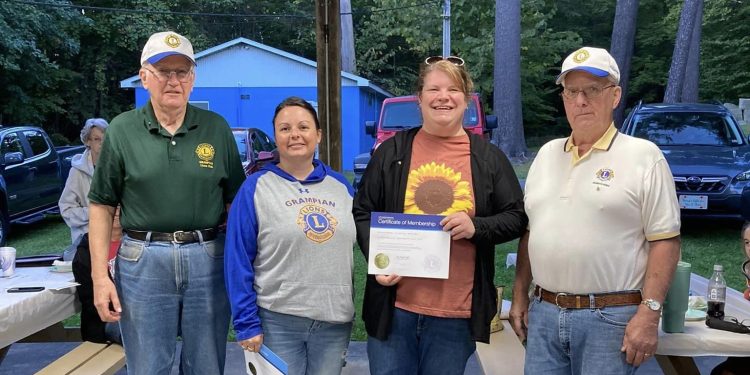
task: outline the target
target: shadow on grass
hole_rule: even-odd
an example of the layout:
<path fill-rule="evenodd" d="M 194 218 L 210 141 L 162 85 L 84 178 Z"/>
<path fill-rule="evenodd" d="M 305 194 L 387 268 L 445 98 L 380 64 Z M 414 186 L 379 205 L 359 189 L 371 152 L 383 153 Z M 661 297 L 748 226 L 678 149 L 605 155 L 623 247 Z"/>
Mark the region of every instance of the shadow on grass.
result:
<path fill-rule="evenodd" d="M 25 256 L 43 254 L 62 253 L 71 243 L 70 231 L 60 215 L 49 215 L 43 219 L 35 223 L 26 225 L 16 224 L 12 225 L 6 246 L 16 247 L 18 256 Z"/>

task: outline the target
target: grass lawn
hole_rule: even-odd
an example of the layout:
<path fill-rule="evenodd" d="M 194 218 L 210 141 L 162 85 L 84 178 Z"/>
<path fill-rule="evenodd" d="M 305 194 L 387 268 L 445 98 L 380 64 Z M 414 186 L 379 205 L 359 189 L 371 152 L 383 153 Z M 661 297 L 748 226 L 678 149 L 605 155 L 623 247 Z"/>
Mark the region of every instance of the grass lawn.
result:
<path fill-rule="evenodd" d="M 722 264 L 725 268 L 725 276 L 729 286 L 740 291 L 745 290 L 745 280 L 740 270 L 740 266 L 744 259 L 740 237 L 741 222 L 729 221 L 684 221 L 682 229 L 682 258 L 692 264 L 692 271 L 705 277 L 711 276 L 713 264 Z M 18 251 L 18 256 L 54 253 L 61 253 L 70 242 L 70 235 L 67 227 L 59 216 L 50 216 L 44 220 L 30 225 L 14 225 L 8 241 L 8 246 L 14 246 Z M 359 249 L 355 247 L 355 305 L 357 313 L 352 339 L 358 341 L 366 340 L 366 335 L 361 318 L 361 309 L 366 271 L 366 263 Z M 516 251 L 517 241 L 496 246 L 496 273 L 495 284 L 505 286 L 504 299 L 510 299 L 511 287 L 514 275 L 514 268 L 506 269 L 505 265 L 506 255 Z M 79 326 L 80 319 L 77 315 L 64 321 L 66 326 Z M 228 339 L 234 340 L 233 330 Z"/>

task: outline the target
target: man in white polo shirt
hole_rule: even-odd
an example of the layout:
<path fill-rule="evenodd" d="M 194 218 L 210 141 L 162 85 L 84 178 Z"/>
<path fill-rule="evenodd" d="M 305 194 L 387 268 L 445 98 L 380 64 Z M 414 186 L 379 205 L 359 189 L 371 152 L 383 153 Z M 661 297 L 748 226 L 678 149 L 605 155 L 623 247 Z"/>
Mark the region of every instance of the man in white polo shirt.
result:
<path fill-rule="evenodd" d="M 572 132 L 570 137 L 551 141 L 541 148 L 530 169 L 525 186 L 525 209 L 529 219 L 528 230 L 520 241 L 510 317 L 515 331 L 527 344 L 525 374 L 630 374 L 656 351 L 660 311 L 680 254 L 680 216 L 673 179 L 667 163 L 659 149 L 650 142 L 619 133 L 613 123 L 613 112 L 621 99 L 618 67 L 611 55 L 604 49 L 583 47 L 565 58 L 557 83 L 563 86 L 561 95 Z M 530 303 L 529 290 L 532 278 L 536 285 Z"/>

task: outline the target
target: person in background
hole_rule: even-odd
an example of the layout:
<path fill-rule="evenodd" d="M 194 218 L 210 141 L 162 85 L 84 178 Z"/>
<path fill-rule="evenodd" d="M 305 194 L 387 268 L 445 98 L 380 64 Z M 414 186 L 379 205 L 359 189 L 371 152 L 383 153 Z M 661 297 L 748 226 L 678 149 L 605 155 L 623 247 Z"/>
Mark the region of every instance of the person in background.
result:
<path fill-rule="evenodd" d="M 103 321 L 111 322 L 119 320 L 129 374 L 143 375 L 169 374 L 173 366 L 178 334 L 181 338 L 180 374 L 222 374 L 224 369 L 229 318 L 229 305 L 224 284 L 224 236 L 218 228 L 225 222 L 226 211 L 245 177 L 233 135 L 225 119 L 215 113 L 192 106 L 188 102 L 195 80 L 195 59 L 190 41 L 182 35 L 169 31 L 152 34 L 145 45 L 141 57 L 140 80 L 149 94 L 149 101 L 142 107 L 120 114 L 111 121 L 89 192 L 90 238 L 95 305 Z M 121 208 L 121 219 L 124 235 L 116 260 L 114 285 L 107 271 L 107 256 L 110 239 L 112 218 L 118 204 Z"/>
<path fill-rule="evenodd" d="M 85 147 L 83 154 L 75 155 L 71 161 L 71 168 L 58 204 L 63 220 L 70 227 L 72 243 L 76 247 L 80 242 L 84 234 L 88 233 L 89 216 L 88 211 L 88 195 L 95 166 L 100 156 L 102 144 L 108 124 L 106 120 L 99 118 L 91 118 L 86 121 L 80 133 L 80 138 Z"/>
<path fill-rule="evenodd" d="M 725 361 L 720 363 L 712 370 L 711 375 L 735 375 L 746 374 L 750 368 L 750 357 L 728 357 Z M 744 296 L 750 304 L 750 222 L 744 222 L 741 232 L 741 236 L 743 243 L 743 251 L 745 256 L 745 260 L 742 265 L 742 271 L 746 279 L 747 288 L 744 292 Z M 745 320 L 741 322 L 741 324 L 747 325 Z"/>
<path fill-rule="evenodd" d="M 71 162 L 71 168 L 64 188 L 58 203 L 61 215 L 71 231 L 73 254 L 72 259 L 72 267 L 75 280 L 81 285 L 76 288 L 78 298 L 81 303 L 81 319 L 80 324 L 82 340 L 100 343 L 109 342 L 121 342 L 118 323 L 106 323 L 101 320 L 94 305 L 93 288 L 93 282 L 91 278 L 91 263 L 88 236 L 89 217 L 88 210 L 88 195 L 94 170 L 100 155 L 103 142 L 108 125 L 107 121 L 101 118 L 91 118 L 86 121 L 80 133 L 80 138 L 85 146 L 84 154 L 75 155 Z M 121 237 L 121 230 L 117 214 L 113 220 L 112 241 L 118 245 Z"/>
<path fill-rule="evenodd" d="M 353 212 L 357 228 L 357 240 L 365 258 L 369 258 L 370 220 L 372 212 L 442 215 L 441 228 L 451 234 L 449 279 L 439 279 L 378 275 L 367 275 L 362 313 L 368 335 L 367 348 L 371 374 L 463 374 L 468 359 L 475 350 L 475 341 L 489 343 L 491 321 L 497 310 L 497 294 L 494 285 L 495 245 L 519 237 L 526 225 L 521 188 L 510 162 L 502 151 L 478 135 L 470 134 L 463 128 L 463 119 L 474 86 L 462 58 L 435 56 L 426 59 L 420 70 L 416 92 L 423 123 L 421 127 L 400 132 L 385 142 L 374 152 L 355 196 Z"/>
<path fill-rule="evenodd" d="M 672 175 L 662 152 L 651 142 L 619 133 L 613 123 L 613 111 L 620 101 L 619 70 L 613 57 L 605 49 L 584 47 L 570 54 L 564 61 L 556 83 L 562 85 L 561 97 L 572 132 L 569 137 L 550 141 L 539 150 L 526 179 L 524 204 L 529 220 L 528 229 L 519 243 L 510 319 L 514 330 L 521 339 L 526 339 L 525 374 L 631 374 L 656 351 L 660 310 L 680 256 L 680 211 Z M 529 291 L 532 276 L 536 285 L 530 305 Z"/>
<path fill-rule="evenodd" d="M 351 214 L 353 189 L 344 177 L 313 157 L 321 138 L 321 130 L 314 107 L 300 97 L 288 97 L 277 106 L 273 118 L 274 133 L 280 161 L 266 164 L 257 172 L 248 177 L 233 202 L 228 222 L 225 264 L 226 283 L 232 309 L 233 321 L 238 343 L 246 350 L 257 352 L 263 343 L 288 364 L 290 375 L 340 374 L 343 366 L 354 319 L 353 292 L 353 248 L 355 241 L 355 227 Z"/>

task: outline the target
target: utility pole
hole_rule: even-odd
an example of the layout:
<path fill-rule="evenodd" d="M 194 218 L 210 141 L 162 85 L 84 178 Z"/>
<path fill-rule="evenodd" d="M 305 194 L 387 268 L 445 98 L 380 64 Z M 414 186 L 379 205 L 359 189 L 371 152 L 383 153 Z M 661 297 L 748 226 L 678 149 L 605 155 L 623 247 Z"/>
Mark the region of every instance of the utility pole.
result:
<path fill-rule="evenodd" d="M 323 134 L 319 150 L 319 158 L 336 171 L 342 171 L 341 148 L 341 65 L 340 0 L 316 0 L 316 39 L 318 115 Z"/>
<path fill-rule="evenodd" d="M 451 38 L 450 19 L 451 15 L 450 11 L 451 4 L 450 0 L 444 0 L 443 5 L 443 47 L 442 56 L 446 57 L 451 55 Z"/>

